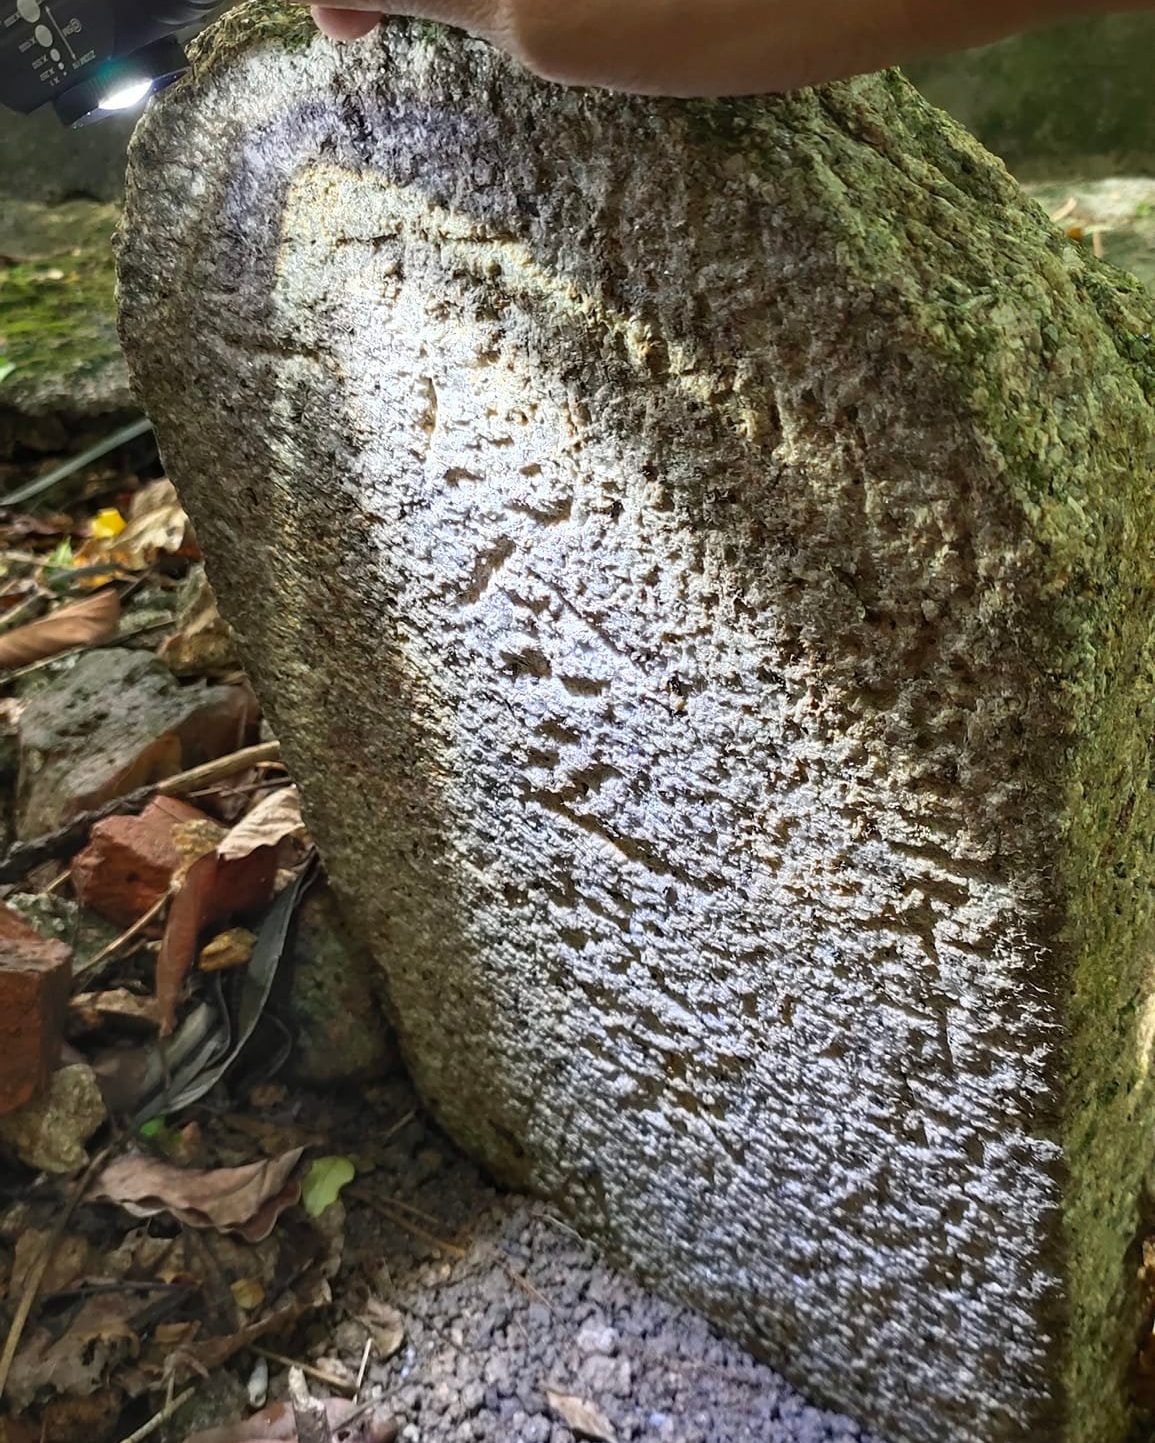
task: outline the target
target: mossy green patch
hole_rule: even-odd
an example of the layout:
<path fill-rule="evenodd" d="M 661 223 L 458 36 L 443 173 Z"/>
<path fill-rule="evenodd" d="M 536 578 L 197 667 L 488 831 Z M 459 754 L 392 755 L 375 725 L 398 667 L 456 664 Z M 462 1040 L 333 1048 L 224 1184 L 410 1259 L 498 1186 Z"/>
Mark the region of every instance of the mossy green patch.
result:
<path fill-rule="evenodd" d="M 734 157 L 733 170 L 773 200 L 800 183 L 824 201 L 812 210 L 814 227 L 834 236 L 861 284 L 876 280 L 878 313 L 902 318 L 927 366 L 941 368 L 947 394 L 969 394 L 977 434 L 986 438 L 1004 475 L 1005 502 L 1024 541 L 1022 583 L 1042 602 L 1022 612 L 1023 637 L 1054 706 L 1055 745 L 1039 758 L 1038 795 L 1061 821 L 1052 858 L 1054 984 L 1066 999 L 1067 1062 L 1065 1092 L 1050 1104 L 1067 1165 L 1064 1220 L 1070 1335 L 1066 1367 L 1070 1443 L 1117 1443 L 1130 1428 L 1126 1381 L 1140 1321 L 1135 1261 L 1142 1179 L 1152 1160 L 1155 1081 L 1149 1073 L 1154 1028 L 1155 912 L 1151 883 L 1155 820 L 1151 739 L 1155 731 L 1155 302 L 1138 280 L 1096 260 L 1051 223 L 1042 208 L 1024 207 L 1020 188 L 963 130 L 949 127 L 894 74 L 773 102 L 695 103 L 685 108 L 692 135 Z M 822 144 L 799 148 L 799 131 L 816 130 L 822 117 Z M 860 163 L 863 145 L 886 156 L 886 167 Z M 781 138 L 790 166 L 776 154 Z"/>
<path fill-rule="evenodd" d="M 111 240 L 119 215 L 116 207 L 79 201 L 51 208 L 5 201 L 0 208 L 0 392 L 0 404 L 37 414 L 49 411 L 92 413 L 121 409 L 131 404 L 115 324 L 115 276 Z"/>
<path fill-rule="evenodd" d="M 1109 16 L 1025 35 L 1001 44 L 911 67 L 911 76 L 932 102 L 954 115 L 1019 174 L 1039 178 L 1077 172 L 1082 175 L 1155 174 L 1155 107 L 1151 103 L 1151 56 L 1155 43 L 1155 15 L 1134 13 Z"/>
<path fill-rule="evenodd" d="M 248 0 L 229 10 L 194 41 L 189 50 L 193 79 L 235 54 L 269 43 L 275 43 L 290 51 L 301 50 L 318 38 L 318 31 L 307 6 L 276 0 Z"/>

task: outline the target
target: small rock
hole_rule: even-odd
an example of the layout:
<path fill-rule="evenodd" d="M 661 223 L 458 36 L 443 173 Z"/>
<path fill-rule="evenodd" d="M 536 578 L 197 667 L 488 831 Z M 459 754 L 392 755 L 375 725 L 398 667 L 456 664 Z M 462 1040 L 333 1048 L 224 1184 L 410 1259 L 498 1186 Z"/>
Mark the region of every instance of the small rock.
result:
<path fill-rule="evenodd" d="M 331 892 L 323 886 L 313 890 L 298 911 L 290 955 L 289 1014 L 297 1035 L 293 1066 L 299 1080 L 320 1085 L 363 1080 L 386 1073 L 397 1065 L 396 1043 L 375 999 L 373 962 L 368 953 L 346 930 Z"/>
<path fill-rule="evenodd" d="M 628 1359 L 612 1359 L 593 1354 L 581 1364 L 580 1375 L 584 1386 L 588 1392 L 595 1396 L 623 1398 L 629 1395 L 632 1379 L 632 1370 Z"/>
<path fill-rule="evenodd" d="M 485 1389 L 480 1382 L 473 1381 L 466 1384 L 461 1390 L 460 1399 L 463 1409 L 470 1414 L 474 1414 L 480 1411 L 485 1401 Z"/>
<path fill-rule="evenodd" d="M 202 564 L 193 567 L 181 593 L 179 608 L 175 622 L 177 631 L 160 646 L 159 655 L 178 677 L 216 675 L 239 670 L 239 665 L 233 632 L 219 612 L 214 594 Z"/>
<path fill-rule="evenodd" d="M 28 1166 L 37 1170 L 62 1174 L 74 1173 L 89 1161 L 84 1146 L 106 1119 L 105 1106 L 94 1074 L 87 1065 L 78 1063 L 57 1070 L 52 1076 L 46 1092 L 19 1111 L 0 1119 L 0 1140 Z"/>
<path fill-rule="evenodd" d="M 508 1359 L 501 1355 L 493 1355 L 486 1361 L 483 1374 L 485 1382 L 496 1389 L 500 1396 L 508 1396 L 511 1390 L 511 1383 Z"/>
<path fill-rule="evenodd" d="M 249 1406 L 255 1409 L 262 1409 L 267 1401 L 269 1384 L 269 1367 L 268 1362 L 264 1357 L 258 1358 L 251 1371 L 246 1386 L 246 1390 Z"/>
<path fill-rule="evenodd" d="M 121 816 L 104 819 L 92 827 L 89 843 L 72 864 L 72 883 L 82 904 L 122 928 L 130 926 L 167 894 L 173 875 L 181 860 L 173 839 L 173 826 L 178 822 L 206 819 L 204 812 L 176 798 L 158 797 L 138 816 Z"/>
<path fill-rule="evenodd" d="M 250 960 L 257 940 L 256 935 L 245 928 L 235 927 L 218 934 L 201 951 L 198 964 L 201 970 L 208 972 L 229 970 L 246 966 Z"/>
<path fill-rule="evenodd" d="M 21 754 L 17 801 L 17 833 L 22 840 L 48 833 L 77 815 L 142 786 L 230 752 L 246 744 L 257 725 L 257 707 L 251 692 L 244 686 L 181 686 L 162 662 L 149 653 L 108 649 L 88 652 L 29 699 L 19 720 Z"/>
<path fill-rule="evenodd" d="M 20 916 L 43 938 L 64 942 L 71 947 L 74 974 L 80 975 L 85 964 L 117 937 L 122 929 L 111 925 L 81 906 L 75 899 L 54 893 L 14 893 L 6 899 L 6 905 Z"/>
<path fill-rule="evenodd" d="M 119 217 L 117 207 L 73 199 L 56 207 L 6 199 L 0 210 L 0 308 L 0 359 L 10 367 L 0 387 L 0 408 L 30 416 L 110 416 L 133 409 L 133 397 L 116 332 L 115 263 L 111 238 Z"/>
<path fill-rule="evenodd" d="M 60 1060 L 71 984 L 71 951 L 63 942 L 45 939 L 11 909 L 0 904 L 0 1114 L 16 1114 L 46 1088 Z"/>
<path fill-rule="evenodd" d="M 619 1335 L 615 1329 L 604 1324 L 592 1322 L 581 1328 L 575 1340 L 576 1349 L 585 1354 L 593 1354 L 611 1357 L 616 1353 L 619 1341 Z"/>

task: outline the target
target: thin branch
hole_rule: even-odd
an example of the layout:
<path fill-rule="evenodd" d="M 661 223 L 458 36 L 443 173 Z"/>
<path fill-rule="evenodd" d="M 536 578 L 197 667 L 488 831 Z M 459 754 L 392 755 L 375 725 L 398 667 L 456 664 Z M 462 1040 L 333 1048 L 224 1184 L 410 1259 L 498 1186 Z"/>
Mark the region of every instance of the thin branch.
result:
<path fill-rule="evenodd" d="M 183 796 L 249 768 L 278 760 L 280 756 L 280 743 L 270 742 L 242 749 L 229 755 L 136 790 L 75 818 L 56 831 L 26 842 L 19 842 L 10 847 L 0 864 L 0 885 L 18 881 L 44 862 L 58 860 L 79 849 L 85 843 L 90 828 L 97 822 L 112 816 L 138 814 L 158 795 Z"/>

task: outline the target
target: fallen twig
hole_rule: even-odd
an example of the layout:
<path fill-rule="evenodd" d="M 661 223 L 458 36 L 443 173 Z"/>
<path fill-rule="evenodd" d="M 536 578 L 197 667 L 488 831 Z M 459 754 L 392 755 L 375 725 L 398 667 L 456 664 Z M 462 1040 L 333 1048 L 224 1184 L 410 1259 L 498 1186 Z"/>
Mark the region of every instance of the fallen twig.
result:
<path fill-rule="evenodd" d="M 162 1428 L 177 1410 L 194 1396 L 195 1387 L 189 1387 L 174 1397 L 167 1399 L 161 1409 L 135 1431 L 121 1440 L 121 1443 L 142 1443 Z"/>
<path fill-rule="evenodd" d="M 156 918 L 170 899 L 166 892 L 154 902 L 152 906 L 128 928 L 91 958 L 77 965 L 74 969 L 74 977 L 86 975 L 117 954 L 130 942 L 143 932 L 150 922 Z"/>
<path fill-rule="evenodd" d="M 303 1369 L 297 1364 L 289 1368 L 288 1391 L 296 1427 L 297 1443 L 331 1443 L 332 1438 L 325 1406 L 321 1400 L 313 1398 L 308 1389 Z"/>
<path fill-rule="evenodd" d="M 315 1366 L 254 1345 L 250 1350 L 256 1355 L 281 1366 L 291 1369 L 299 1369 L 302 1373 L 331 1388 L 344 1392 L 354 1391 L 354 1383 L 349 1379 L 339 1377 Z"/>
<path fill-rule="evenodd" d="M 139 814 L 156 795 L 183 796 L 254 766 L 279 760 L 280 743 L 270 742 L 242 749 L 229 755 L 138 789 L 73 819 L 63 827 L 42 837 L 11 845 L 0 864 L 0 885 L 18 881 L 43 863 L 60 859 L 80 848 L 93 824 L 112 816 Z"/>
<path fill-rule="evenodd" d="M 361 1360 L 354 1387 L 354 1399 L 359 1401 L 374 1346 L 373 1337 L 367 1337 L 363 1349 Z"/>

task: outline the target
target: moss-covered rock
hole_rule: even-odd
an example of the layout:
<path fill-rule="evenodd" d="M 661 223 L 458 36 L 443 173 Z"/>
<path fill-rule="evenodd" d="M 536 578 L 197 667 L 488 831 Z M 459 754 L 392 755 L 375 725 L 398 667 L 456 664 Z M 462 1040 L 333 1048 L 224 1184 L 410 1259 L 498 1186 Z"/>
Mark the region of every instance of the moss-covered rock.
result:
<path fill-rule="evenodd" d="M 1132 1421 L 1125 1383 L 1141 1321 L 1134 1260 L 1155 1133 L 1151 742 L 1155 721 L 1155 304 L 1138 282 L 1089 258 L 970 137 L 891 73 L 764 103 L 684 104 L 551 88 L 462 36 L 396 23 L 362 44 L 339 48 L 303 34 L 301 13 L 260 0 L 204 42 L 195 73 L 148 116 L 135 138 L 122 257 L 122 325 L 135 373 L 195 522 L 213 583 L 293 767 L 336 894 L 377 957 L 414 1078 L 444 1124 L 502 1178 L 553 1198 L 581 1228 L 892 1438 L 949 1443 L 1120 1443 Z"/>
<path fill-rule="evenodd" d="M 47 205 L 0 198 L 0 408 L 33 416 L 98 416 L 131 409 L 132 400 L 116 330 L 115 269 L 111 240 L 120 216 L 117 206 L 81 201 Z"/>
<path fill-rule="evenodd" d="M 378 1078 L 396 1065 L 396 1047 L 378 1004 L 379 980 L 371 953 L 360 939 L 350 933 L 327 886 L 311 892 L 297 912 L 288 958 L 289 987 L 286 1007 L 296 1036 L 291 1066 L 298 1079 L 316 1085 L 355 1084 Z"/>

